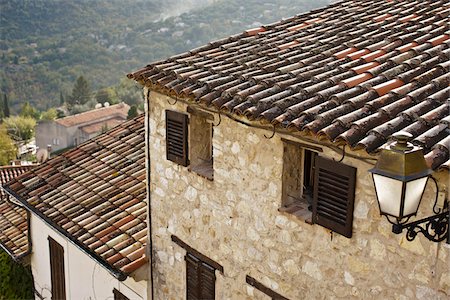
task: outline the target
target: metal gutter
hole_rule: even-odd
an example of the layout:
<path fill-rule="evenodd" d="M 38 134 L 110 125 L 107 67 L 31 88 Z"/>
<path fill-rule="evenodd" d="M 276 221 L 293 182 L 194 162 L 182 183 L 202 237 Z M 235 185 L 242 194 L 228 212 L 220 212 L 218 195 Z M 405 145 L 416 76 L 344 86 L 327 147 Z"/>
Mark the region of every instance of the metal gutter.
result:
<path fill-rule="evenodd" d="M 32 206 L 13 191 L 8 188 L 10 187 L 3 187 L 9 196 L 13 197 L 22 203 L 27 210 L 32 212 L 37 215 L 40 219 L 46 223 L 51 227 L 56 230 L 61 234 L 66 237 L 79 249 L 97 262 L 103 267 L 111 273 L 114 277 L 120 281 L 124 281 L 128 276 L 128 275 L 119 270 L 117 270 L 111 266 L 105 261 L 91 252 L 89 248 L 85 246 L 72 236 L 68 235 L 68 233 L 61 228 L 50 219 L 43 214 Z"/>

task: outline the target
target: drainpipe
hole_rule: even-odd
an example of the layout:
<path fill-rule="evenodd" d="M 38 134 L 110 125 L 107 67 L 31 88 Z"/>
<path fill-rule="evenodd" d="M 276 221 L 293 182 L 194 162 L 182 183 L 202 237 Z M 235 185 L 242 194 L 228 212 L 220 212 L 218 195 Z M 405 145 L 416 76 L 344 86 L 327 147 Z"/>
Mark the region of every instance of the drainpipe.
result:
<path fill-rule="evenodd" d="M 153 258 L 153 253 L 152 230 L 152 224 L 151 219 L 152 221 L 151 199 L 150 186 L 151 173 L 150 150 L 150 90 L 148 89 L 146 96 L 146 123 L 145 121 L 146 127 L 146 159 L 147 183 L 146 187 L 147 191 L 148 207 L 148 231 L 149 249 L 150 271 L 151 297 L 150 299 L 154 299 L 154 275 L 153 267 L 154 269 Z"/>

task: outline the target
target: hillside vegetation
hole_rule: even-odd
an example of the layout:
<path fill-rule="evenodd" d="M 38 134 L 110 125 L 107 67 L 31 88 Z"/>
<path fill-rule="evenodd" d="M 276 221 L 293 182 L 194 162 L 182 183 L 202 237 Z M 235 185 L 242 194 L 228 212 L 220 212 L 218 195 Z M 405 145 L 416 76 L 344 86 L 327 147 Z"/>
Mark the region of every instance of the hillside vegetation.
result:
<path fill-rule="evenodd" d="M 111 86 L 124 85 L 125 74 L 156 60 L 197 47 L 210 41 L 240 32 L 246 29 L 268 23 L 325 5 L 329 1 L 323 0 L 189 0 L 76 0 L 9 0 L 0 2 L 0 92 L 8 96 L 12 112 L 17 112 L 26 100 L 41 111 L 60 104 L 60 97 L 69 95 L 75 81 L 81 75 L 87 79 L 93 91 Z"/>

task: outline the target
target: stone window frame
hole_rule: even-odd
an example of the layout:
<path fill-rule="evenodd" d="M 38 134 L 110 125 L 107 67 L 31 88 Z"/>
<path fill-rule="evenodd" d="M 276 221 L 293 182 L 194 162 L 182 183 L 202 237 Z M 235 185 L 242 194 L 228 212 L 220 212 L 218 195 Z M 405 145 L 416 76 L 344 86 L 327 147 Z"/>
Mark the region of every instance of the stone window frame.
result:
<path fill-rule="evenodd" d="M 248 275 L 246 275 L 246 283 L 265 294 L 270 297 L 274 300 L 289 300 L 289 299 L 274 291 L 263 284 L 254 278 Z"/>
<path fill-rule="evenodd" d="M 314 158 L 320 155 L 318 154 L 323 152 L 322 148 L 307 144 L 282 138 L 283 146 L 283 161 L 282 184 L 282 195 L 281 204 L 278 211 L 292 215 L 299 219 L 304 221 L 309 224 L 313 224 L 312 219 L 312 189 L 309 202 L 304 195 L 303 184 L 305 180 L 305 154 L 307 150 Z M 288 186 L 287 181 L 291 179 L 289 175 L 292 172 L 297 173 L 299 177 L 297 180 L 297 188 L 303 187 L 299 190 L 293 192 L 299 195 L 296 197 L 292 197 L 292 191 L 288 190 Z M 314 161 L 312 161 L 309 167 L 310 169 L 308 173 L 314 177 Z M 296 165 L 289 161 L 295 158 L 295 154 L 300 157 L 299 164 Z M 293 157 L 289 157 L 289 148 L 294 151 Z M 313 185 L 309 187 L 313 189 Z"/>
<path fill-rule="evenodd" d="M 213 182 L 214 171 L 213 164 L 213 128 L 214 116 L 209 113 L 191 106 L 187 106 L 187 111 L 189 115 L 189 124 L 188 128 L 189 132 L 188 137 L 189 141 L 188 153 L 189 151 L 189 165 L 188 170 Z"/>

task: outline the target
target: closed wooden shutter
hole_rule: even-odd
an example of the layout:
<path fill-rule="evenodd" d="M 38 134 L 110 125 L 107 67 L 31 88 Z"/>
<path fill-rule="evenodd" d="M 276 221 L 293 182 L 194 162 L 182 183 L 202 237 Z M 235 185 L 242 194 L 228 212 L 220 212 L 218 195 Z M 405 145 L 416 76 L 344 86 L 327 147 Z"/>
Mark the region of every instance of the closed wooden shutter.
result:
<path fill-rule="evenodd" d="M 176 111 L 166 110 L 166 155 L 167 159 L 181 165 L 186 166 L 189 164 L 188 155 L 188 115 Z"/>
<path fill-rule="evenodd" d="M 321 157 L 317 157 L 315 164 L 315 174 L 313 208 L 313 222 L 330 229 L 349 238 L 352 236 L 352 228 L 355 188 L 356 168 L 328 159 Z"/>
<path fill-rule="evenodd" d="M 201 263 L 200 282 L 201 287 L 200 292 L 200 299 L 214 299 L 215 297 L 215 279 L 216 281 L 215 273 L 215 269 L 205 263 Z"/>
<path fill-rule="evenodd" d="M 51 274 L 51 289 L 52 295 L 51 299 L 56 300 L 66 300 L 65 281 L 64 254 L 64 250 L 62 246 L 57 243 L 56 241 L 49 237 L 48 239 L 49 241 L 50 264 Z"/>
<path fill-rule="evenodd" d="M 187 300 L 211 300 L 215 299 L 215 269 L 207 264 L 203 262 L 191 254 L 187 253 L 185 258 L 186 262 L 186 278 Z"/>

